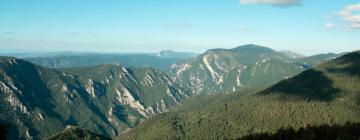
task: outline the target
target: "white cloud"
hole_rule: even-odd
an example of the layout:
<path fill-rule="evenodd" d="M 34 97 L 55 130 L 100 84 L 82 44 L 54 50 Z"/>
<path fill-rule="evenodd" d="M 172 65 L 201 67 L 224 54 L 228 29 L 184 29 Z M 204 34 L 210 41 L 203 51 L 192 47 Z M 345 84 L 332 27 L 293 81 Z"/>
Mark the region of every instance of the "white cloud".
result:
<path fill-rule="evenodd" d="M 335 28 L 335 24 L 331 23 L 326 23 L 324 26 L 325 29 L 334 29 Z"/>
<path fill-rule="evenodd" d="M 302 0 L 240 0 L 240 4 L 265 4 L 277 6 L 290 6 L 297 5 L 301 4 Z"/>
<path fill-rule="evenodd" d="M 343 22 L 344 20 L 346 24 L 346 29 L 344 30 L 348 31 L 359 30 L 360 28 L 360 14 L 356 14 L 354 13 L 360 11 L 360 3 L 358 4 L 356 4 L 347 6 L 339 12 L 339 14 L 342 18 Z"/>

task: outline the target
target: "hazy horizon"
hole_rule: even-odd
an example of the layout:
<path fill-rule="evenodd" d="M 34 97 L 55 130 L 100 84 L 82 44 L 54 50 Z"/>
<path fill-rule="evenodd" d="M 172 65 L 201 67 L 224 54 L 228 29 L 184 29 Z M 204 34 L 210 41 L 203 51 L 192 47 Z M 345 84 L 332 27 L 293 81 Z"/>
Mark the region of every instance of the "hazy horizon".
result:
<path fill-rule="evenodd" d="M 159 53 L 163 51 L 171 51 L 179 53 L 191 53 L 199 55 L 204 53 L 209 50 L 216 49 L 232 49 L 237 47 L 233 47 L 231 48 L 210 48 L 200 52 L 184 51 L 179 50 L 181 51 L 171 49 L 167 49 L 156 51 L 143 52 L 139 51 L 135 52 L 137 51 L 131 52 L 132 51 L 126 52 L 120 52 L 112 51 L 114 52 L 106 51 L 85 51 L 77 50 L 79 51 L 67 50 L 60 50 L 46 51 L 48 50 L 40 51 L 8 51 L 2 52 L 1 51 L 0 56 L 2 55 L 21 54 L 62 54 L 66 53 L 79 54 L 126 54 L 140 54 L 138 55 L 145 54 L 155 54 Z M 305 54 L 298 52 L 290 50 L 274 50 L 280 52 L 284 51 L 288 51 L 302 55 L 307 56 L 311 56 L 321 54 L 336 53 L 334 54 L 346 53 L 355 51 L 359 51 L 360 49 L 356 50 L 350 51 L 347 52 L 345 51 L 339 52 L 323 52 L 311 54 Z M 245 44 L 243 45 L 247 45 L 249 44 Z M 262 47 L 266 47 L 267 46 L 264 46 Z M 269 47 L 268 47 L 268 48 L 273 49 Z M 241 45 L 239 46 L 244 46 L 242 45 Z"/>

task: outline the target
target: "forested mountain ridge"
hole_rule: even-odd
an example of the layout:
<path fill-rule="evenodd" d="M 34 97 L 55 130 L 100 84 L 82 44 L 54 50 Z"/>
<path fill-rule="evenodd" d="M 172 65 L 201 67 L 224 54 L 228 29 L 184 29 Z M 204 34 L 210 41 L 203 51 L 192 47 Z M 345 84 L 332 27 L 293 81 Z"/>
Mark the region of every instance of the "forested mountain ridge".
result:
<path fill-rule="evenodd" d="M 248 103 L 252 100 L 256 111 L 260 102 L 265 104 L 269 101 L 264 98 L 277 98 L 293 100 L 305 98 L 308 102 L 327 101 L 336 97 L 342 92 L 339 88 L 330 88 L 333 83 L 324 73 L 330 73 L 319 68 L 339 60 L 337 59 L 306 71 L 298 76 L 290 77 L 307 69 L 312 66 L 302 61 L 303 57 L 299 58 L 293 58 L 268 48 L 255 45 L 246 45 L 231 49 L 212 49 L 197 57 L 173 64 L 168 76 L 161 70 L 150 68 L 140 68 L 141 64 L 136 62 L 134 67 L 125 67 L 117 62 L 113 64 L 105 64 L 90 66 L 96 63 L 102 63 L 102 59 L 96 61 L 97 57 L 85 56 L 82 61 L 91 63 L 89 67 L 55 68 L 46 68 L 23 60 L 10 57 L 0 57 L 0 95 L 1 99 L 0 122 L 6 122 L 12 124 L 10 136 L 15 137 L 39 139 L 53 135 L 70 125 L 75 125 L 82 129 L 86 129 L 109 137 L 113 137 L 137 125 L 144 120 L 157 114 L 166 112 L 176 106 L 181 105 L 184 99 L 193 98 L 186 101 L 184 105 L 177 107 L 169 116 L 176 115 L 176 119 L 184 117 L 189 125 L 197 117 L 187 117 L 198 114 L 193 112 L 205 111 L 207 115 L 224 113 L 222 107 L 226 106 L 226 110 L 231 110 L 230 105 L 239 102 Z M 325 56 L 312 59 L 313 64 L 336 57 L 331 54 L 331 58 Z M 258 93 L 259 89 L 265 88 L 283 79 L 287 79 L 272 87 L 261 92 L 254 97 L 252 93 Z M 150 56 L 153 57 L 168 57 L 174 52 L 163 52 L 162 56 Z M 197 96 L 217 93 L 232 93 L 236 94 L 228 94 L 205 96 Z M 163 61 L 152 62 L 150 58 L 144 63 L 151 62 L 162 66 Z M 331 93 L 331 95 L 314 94 L 314 93 L 324 93 Z M 249 107 L 245 105 L 233 107 L 236 108 Z M 312 81 L 310 77 L 315 77 L 318 81 Z M 212 119 L 221 117 L 216 115 L 208 119 Z M 333 64 L 334 68 L 343 64 Z M 356 69 L 351 69 L 351 73 L 356 73 Z M 321 88 L 305 86 L 317 85 Z M 298 91 L 288 95 L 288 91 Z M 114 60 L 111 56 L 102 56 Z M 77 62 L 78 58 L 74 58 L 72 62 Z M 304 91 L 310 95 L 301 95 Z M 248 133 L 241 132 L 241 136 Z M 178 112 L 184 113 L 179 116 Z M 356 57 L 349 60 L 355 60 Z M 298 87 L 307 87 L 302 89 Z M 220 126 L 224 125 L 218 122 Z M 256 120 L 255 124 L 260 120 Z"/>
<path fill-rule="evenodd" d="M 241 90 L 246 88 L 259 87 L 265 85 L 271 85 L 279 81 L 293 76 L 308 68 L 299 63 L 294 59 L 289 58 L 280 53 L 269 48 L 250 44 L 248 45 L 241 46 L 231 49 L 212 49 L 190 60 L 186 60 L 172 65 L 170 72 L 175 82 L 183 86 L 183 88 L 194 94 L 228 93 Z"/>
<path fill-rule="evenodd" d="M 125 139 L 236 139 L 248 135 L 260 133 L 274 133 L 281 128 L 293 128 L 295 131 L 302 127 L 324 125 L 344 125 L 348 122 L 356 123 L 360 122 L 360 70 L 360 51 L 356 51 L 345 55 L 305 71 L 295 77 L 284 80 L 273 86 L 260 92 L 243 96 L 236 94 L 231 94 L 227 96 L 217 95 L 211 98 L 210 103 L 203 103 L 207 105 L 202 105 L 196 102 L 186 102 L 185 106 L 192 109 L 188 111 L 181 109 L 176 109 L 173 111 L 159 115 L 149 119 L 137 127 L 119 137 Z"/>
<path fill-rule="evenodd" d="M 170 51 L 162 51 L 158 53 L 138 54 L 122 54 L 76 53 L 73 52 L 68 55 L 64 52 L 57 55 L 50 55 L 41 57 L 27 58 L 25 59 L 45 67 L 58 68 L 68 68 L 89 66 L 93 66 L 103 64 L 120 64 L 126 67 L 149 67 L 161 69 L 172 77 L 172 79 L 188 92 L 195 94 L 199 94 L 228 93 L 241 90 L 245 88 L 257 87 L 264 85 L 271 85 L 279 81 L 293 76 L 305 70 L 328 60 L 341 56 L 341 54 L 322 54 L 306 57 L 296 53 L 288 51 L 276 51 L 266 47 L 251 44 L 229 49 L 211 49 L 198 56 L 192 53 L 186 53 Z"/>
<path fill-rule="evenodd" d="M 134 69 L 128 68 L 118 65 L 101 65 L 93 67 L 75 69 L 51 69 L 42 67 L 23 60 L 9 57 L 0 57 L 0 104 L 1 108 L 0 121 L 12 124 L 17 127 L 11 129 L 11 138 L 16 138 L 20 137 L 27 138 L 40 139 L 51 135 L 62 130 L 69 125 L 75 125 L 110 137 L 114 137 L 120 132 L 137 124 L 144 119 L 165 111 L 179 103 L 188 96 L 184 91 L 180 88 L 167 76 L 159 70 L 148 68 L 141 69 L 141 68 Z"/>

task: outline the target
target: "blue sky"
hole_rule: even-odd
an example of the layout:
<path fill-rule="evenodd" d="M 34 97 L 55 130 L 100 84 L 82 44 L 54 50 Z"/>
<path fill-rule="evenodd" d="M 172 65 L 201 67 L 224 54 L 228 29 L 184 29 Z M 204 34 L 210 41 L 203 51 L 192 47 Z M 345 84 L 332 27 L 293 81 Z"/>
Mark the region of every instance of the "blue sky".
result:
<path fill-rule="evenodd" d="M 212 48 L 231 48 L 246 44 L 260 44 L 278 50 L 290 50 L 309 55 L 324 52 L 338 52 L 360 50 L 360 21 L 359 14 L 360 1 L 351 0 L 221 0 L 0 0 L 0 52 L 29 52 L 70 51 L 109 52 L 156 52 L 160 50 L 169 49 L 180 51 L 202 52 Z"/>

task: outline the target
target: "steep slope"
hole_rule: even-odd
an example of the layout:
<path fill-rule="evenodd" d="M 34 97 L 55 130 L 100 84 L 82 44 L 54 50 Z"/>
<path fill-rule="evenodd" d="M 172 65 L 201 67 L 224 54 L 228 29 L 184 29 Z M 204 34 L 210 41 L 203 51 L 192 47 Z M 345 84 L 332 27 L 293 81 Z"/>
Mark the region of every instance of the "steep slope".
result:
<path fill-rule="evenodd" d="M 119 65 L 115 66 L 111 65 L 102 65 L 94 67 L 74 69 L 65 69 L 59 70 L 44 68 L 22 60 L 6 57 L 0 57 L 0 98 L 1 100 L 0 121 L 12 122 L 16 127 L 11 130 L 12 133 L 21 137 L 38 139 L 43 138 L 60 131 L 69 125 L 74 125 L 111 137 L 122 131 L 137 124 L 142 120 L 160 112 L 163 112 L 176 105 L 182 100 L 188 96 L 163 73 L 158 70 L 152 69 L 128 69 Z"/>
<path fill-rule="evenodd" d="M 307 70 L 292 78 L 280 82 L 272 87 L 255 94 L 243 94 L 215 95 L 209 99 L 209 102 L 203 105 L 198 103 L 196 100 L 188 101 L 183 105 L 173 111 L 156 116 L 146 121 L 136 128 L 122 135 L 122 139 L 227 139 L 233 139 L 240 138 L 244 136 L 259 133 L 275 133 L 278 129 L 292 127 L 295 131 L 303 127 L 323 125 L 343 125 L 347 122 L 357 123 L 360 122 L 360 50 L 343 56 L 320 65 L 312 69 Z M 189 111 L 184 108 L 191 108 Z"/>
<path fill-rule="evenodd" d="M 126 68 L 119 65 L 101 65 L 93 67 L 78 68 L 64 69 L 59 69 L 67 74 L 76 75 L 89 80 L 82 80 L 81 82 L 91 87 L 91 83 L 95 83 L 92 85 L 96 85 L 96 83 L 91 81 L 98 81 L 98 84 L 104 85 L 107 92 L 120 94 L 127 93 L 121 96 L 133 96 L 134 100 L 138 101 L 143 106 L 150 107 L 150 112 L 162 112 L 167 110 L 169 108 L 166 106 L 173 106 L 177 105 L 180 101 L 189 96 L 184 92 L 182 91 L 180 87 L 176 84 L 164 73 L 159 70 L 150 68 Z M 90 91 L 93 89 L 88 89 L 86 90 Z"/>
<path fill-rule="evenodd" d="M 240 90 L 245 88 L 258 87 L 265 85 L 270 85 L 279 81 L 293 76 L 306 69 L 294 60 L 290 59 L 279 53 L 271 49 L 264 47 L 253 45 L 246 45 L 231 49 L 216 49 L 210 50 L 203 54 L 195 58 L 172 65 L 171 74 L 175 82 L 179 83 L 184 89 L 188 89 L 191 93 L 196 94 L 226 93 Z"/>

